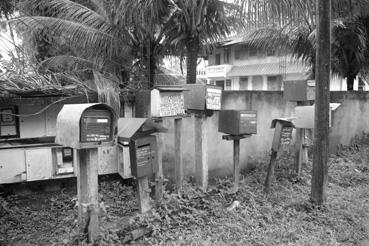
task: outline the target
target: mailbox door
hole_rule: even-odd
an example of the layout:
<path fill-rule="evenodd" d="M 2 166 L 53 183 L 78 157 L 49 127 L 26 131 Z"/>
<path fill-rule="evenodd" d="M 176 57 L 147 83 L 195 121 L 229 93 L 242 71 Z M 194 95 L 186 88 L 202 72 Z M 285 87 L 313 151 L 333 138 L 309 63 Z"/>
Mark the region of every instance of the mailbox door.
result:
<path fill-rule="evenodd" d="M 257 115 L 256 111 L 240 111 L 239 118 L 239 133 L 242 134 L 256 134 L 257 132 Z"/>
<path fill-rule="evenodd" d="M 110 112 L 106 110 L 87 109 L 82 115 L 80 125 L 81 123 L 80 140 L 82 142 L 107 142 L 112 141 L 113 130 L 112 127 L 112 116 Z"/>
<path fill-rule="evenodd" d="M 155 136 L 149 136 L 141 138 L 135 140 L 131 140 L 130 145 L 130 153 L 131 159 L 132 175 L 138 177 L 149 176 L 158 171 L 157 148 L 157 142 Z"/>

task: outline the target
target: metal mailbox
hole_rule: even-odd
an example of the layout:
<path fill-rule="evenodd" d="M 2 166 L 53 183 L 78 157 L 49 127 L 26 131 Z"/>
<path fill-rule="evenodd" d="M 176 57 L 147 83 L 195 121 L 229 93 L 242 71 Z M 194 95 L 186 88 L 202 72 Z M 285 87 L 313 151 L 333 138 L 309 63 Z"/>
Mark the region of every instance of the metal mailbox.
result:
<path fill-rule="evenodd" d="M 284 98 L 288 101 L 304 101 L 315 100 L 315 80 L 295 80 L 293 81 L 284 81 Z"/>
<path fill-rule="evenodd" d="M 185 84 L 186 91 L 184 93 L 184 101 L 186 109 L 195 110 L 221 110 L 221 102 L 222 88 L 217 86 L 208 85 L 202 84 Z"/>
<path fill-rule="evenodd" d="M 132 175 L 139 178 L 140 177 L 148 176 L 158 171 L 158 161 L 157 154 L 158 152 L 156 136 L 149 135 L 156 132 L 166 132 L 167 129 L 156 123 L 148 119 L 144 118 L 120 118 L 118 121 L 118 143 L 123 150 L 129 142 L 129 152 L 130 158 L 129 158 Z M 124 170 L 124 166 L 117 169 Z M 123 165 L 128 165 L 128 163 L 123 163 Z"/>
<path fill-rule="evenodd" d="M 94 148 L 102 146 L 108 146 L 113 144 L 116 136 L 117 128 L 116 116 L 112 108 L 105 104 L 93 103 L 95 104 L 74 104 L 64 105 L 57 118 L 56 127 L 56 135 L 55 142 L 64 146 L 77 149 L 90 148 Z"/>
<path fill-rule="evenodd" d="M 257 111 L 249 110 L 221 110 L 219 113 L 219 124 L 218 131 L 233 135 L 256 134 L 257 132 Z"/>
<path fill-rule="evenodd" d="M 171 85 L 166 86 L 157 86 L 151 90 L 141 90 L 136 93 L 136 108 L 135 116 L 148 118 L 153 117 L 165 117 L 176 116 L 185 114 L 184 101 L 184 93 L 185 88 L 183 86 Z"/>

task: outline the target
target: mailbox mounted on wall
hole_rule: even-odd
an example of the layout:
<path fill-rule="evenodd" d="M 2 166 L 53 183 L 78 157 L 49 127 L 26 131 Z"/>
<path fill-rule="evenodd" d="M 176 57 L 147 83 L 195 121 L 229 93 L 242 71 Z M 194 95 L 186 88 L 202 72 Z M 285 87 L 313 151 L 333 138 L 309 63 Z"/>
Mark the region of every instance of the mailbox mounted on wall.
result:
<path fill-rule="evenodd" d="M 221 110 L 219 113 L 219 126 L 218 131 L 232 135 L 236 135 L 257 134 L 257 111 L 243 110 Z"/>
<path fill-rule="evenodd" d="M 141 90 L 136 93 L 136 108 L 135 116 L 148 118 L 155 117 L 162 117 L 179 116 L 185 114 L 184 101 L 184 93 L 185 88 L 183 86 L 173 85 L 169 85 L 167 86 L 157 86 L 151 90 Z"/>
<path fill-rule="evenodd" d="M 221 110 L 221 102 L 222 88 L 217 86 L 208 85 L 202 84 L 185 84 L 186 91 L 184 91 L 184 96 L 185 108 L 191 110 Z"/>
<path fill-rule="evenodd" d="M 118 121 L 118 144 L 122 146 L 127 146 L 127 142 L 129 145 L 130 163 L 132 175 L 138 178 L 148 176 L 158 171 L 158 163 L 157 154 L 158 152 L 156 136 L 149 135 L 156 132 L 166 132 L 167 129 L 158 124 L 157 124 L 150 120 L 145 118 L 120 118 Z"/>
<path fill-rule="evenodd" d="M 304 101 L 315 100 L 315 80 L 295 80 L 293 81 L 284 81 L 284 98 L 288 101 Z"/>
<path fill-rule="evenodd" d="M 64 105 L 57 118 L 56 127 L 56 134 L 55 143 L 68 147 L 78 149 L 89 148 L 93 148 L 112 145 L 114 142 L 117 130 L 117 118 L 112 108 L 105 104 L 93 103 L 95 104 L 70 104 Z"/>

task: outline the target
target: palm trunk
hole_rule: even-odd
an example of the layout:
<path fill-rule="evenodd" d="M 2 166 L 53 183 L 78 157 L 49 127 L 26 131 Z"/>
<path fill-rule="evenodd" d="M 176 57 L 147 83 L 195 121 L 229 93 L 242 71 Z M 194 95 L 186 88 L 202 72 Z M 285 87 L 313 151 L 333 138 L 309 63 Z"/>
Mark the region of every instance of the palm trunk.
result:
<path fill-rule="evenodd" d="M 197 82 L 196 81 L 197 59 L 199 50 L 199 39 L 197 38 L 193 38 L 188 42 L 187 51 L 187 74 L 186 83 L 189 84 L 194 84 Z"/>
<path fill-rule="evenodd" d="M 148 73 L 149 77 L 149 89 L 152 89 L 154 87 L 155 83 L 155 79 L 156 65 L 155 58 L 154 56 L 150 54 L 149 59 L 149 66 L 148 71 L 149 69 Z"/>
<path fill-rule="evenodd" d="M 354 85 L 354 81 L 355 77 L 351 76 L 348 76 L 347 79 L 347 91 L 353 91 L 354 87 L 353 89 Z"/>

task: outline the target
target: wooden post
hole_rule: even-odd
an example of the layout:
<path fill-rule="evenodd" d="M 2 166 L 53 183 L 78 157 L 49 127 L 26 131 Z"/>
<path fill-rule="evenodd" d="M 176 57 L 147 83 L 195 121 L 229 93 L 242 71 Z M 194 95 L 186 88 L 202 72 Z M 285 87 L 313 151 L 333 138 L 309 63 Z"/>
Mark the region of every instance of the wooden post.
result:
<path fill-rule="evenodd" d="M 148 177 L 147 176 L 143 177 L 137 178 L 137 190 L 138 200 L 140 211 L 141 213 L 145 213 L 151 210 L 150 194 L 150 190 L 149 186 Z"/>
<path fill-rule="evenodd" d="M 296 128 L 296 133 L 295 152 L 295 171 L 298 176 L 300 175 L 301 171 L 303 152 L 303 147 L 304 129 L 302 128 Z"/>
<path fill-rule="evenodd" d="M 164 181 L 163 168 L 163 163 L 162 159 L 163 153 L 163 146 L 164 142 L 163 139 L 163 135 L 160 133 L 158 133 L 157 136 L 157 151 L 158 165 L 158 170 L 155 176 L 156 185 L 155 188 L 155 199 L 156 203 L 160 203 L 161 200 L 163 196 L 163 185 Z M 162 124 L 163 122 L 163 120 L 161 119 L 156 121 L 158 122 L 156 123 Z"/>
<path fill-rule="evenodd" d="M 182 190 L 183 180 L 183 170 L 182 149 L 181 136 L 182 130 L 182 118 L 175 118 L 174 123 L 174 133 L 175 131 L 174 138 L 175 159 L 175 179 L 177 191 L 179 192 Z"/>
<path fill-rule="evenodd" d="M 240 153 L 240 140 L 238 139 L 234 139 L 234 192 L 237 192 L 239 187 L 239 183 L 240 169 L 239 159 Z"/>
<path fill-rule="evenodd" d="M 77 183 L 78 201 L 79 205 L 78 212 L 79 228 L 81 232 L 88 234 L 88 241 L 93 242 L 97 238 L 99 230 L 99 223 L 98 214 L 99 210 L 98 197 L 98 148 L 92 148 L 90 149 L 82 149 L 78 151 L 79 159 L 78 166 L 77 179 Z"/>
<path fill-rule="evenodd" d="M 207 142 L 208 138 L 207 134 L 206 119 L 202 113 L 201 115 L 195 115 L 195 122 L 194 126 L 195 138 L 195 145 L 194 143 L 195 151 L 196 183 L 203 191 L 207 191 L 208 181 L 208 153 Z"/>
<path fill-rule="evenodd" d="M 321 204 L 326 201 L 326 190 L 328 175 L 328 167 L 327 163 L 328 159 L 329 133 L 329 121 L 330 81 L 330 60 L 331 54 L 330 50 L 331 34 L 330 26 L 331 16 L 331 0 L 317 0 L 317 37 L 316 66 L 316 85 L 315 120 L 314 135 L 313 158 L 313 163 L 311 189 L 311 199 L 314 203 Z"/>

